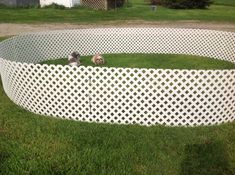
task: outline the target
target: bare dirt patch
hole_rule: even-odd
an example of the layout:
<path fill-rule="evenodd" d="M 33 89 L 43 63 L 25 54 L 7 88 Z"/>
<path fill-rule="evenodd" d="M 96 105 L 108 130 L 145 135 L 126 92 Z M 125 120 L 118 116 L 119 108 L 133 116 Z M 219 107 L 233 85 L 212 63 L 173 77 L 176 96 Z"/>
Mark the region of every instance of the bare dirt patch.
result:
<path fill-rule="evenodd" d="M 112 22 L 99 24 L 81 25 L 65 23 L 45 24 L 23 24 L 1 23 L 0 26 L 0 36 L 7 36 L 16 35 L 24 33 L 35 32 L 43 31 L 56 30 L 73 29 L 94 28 L 105 27 L 103 28 L 122 27 L 159 27 L 180 28 L 205 29 L 215 30 L 228 31 L 235 32 L 235 24 L 231 23 L 206 22 L 194 21 L 176 21 L 178 22 L 172 21 L 151 22 L 145 21 L 114 21 L 116 22 Z"/>

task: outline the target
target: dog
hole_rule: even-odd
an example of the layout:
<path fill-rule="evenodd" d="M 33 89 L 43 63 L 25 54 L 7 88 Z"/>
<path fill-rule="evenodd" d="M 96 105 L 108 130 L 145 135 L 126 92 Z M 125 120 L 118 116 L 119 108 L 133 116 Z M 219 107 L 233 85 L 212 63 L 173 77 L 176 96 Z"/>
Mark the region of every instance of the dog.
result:
<path fill-rule="evenodd" d="M 97 54 L 94 55 L 91 60 L 95 65 L 100 65 L 105 63 L 105 61 L 102 55 L 97 53 Z"/>
<path fill-rule="evenodd" d="M 80 54 L 77 52 L 75 51 L 71 53 L 68 57 L 69 65 L 71 66 L 75 66 L 79 67 L 81 65 L 80 58 Z"/>

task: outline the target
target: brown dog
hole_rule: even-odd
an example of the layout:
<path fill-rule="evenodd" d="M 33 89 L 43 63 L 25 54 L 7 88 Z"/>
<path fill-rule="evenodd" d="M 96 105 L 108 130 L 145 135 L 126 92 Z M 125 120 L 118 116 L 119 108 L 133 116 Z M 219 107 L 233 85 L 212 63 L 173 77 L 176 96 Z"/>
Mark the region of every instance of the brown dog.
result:
<path fill-rule="evenodd" d="M 105 61 L 102 55 L 98 54 L 96 54 L 92 57 L 91 61 L 96 65 L 100 65 L 105 63 Z"/>

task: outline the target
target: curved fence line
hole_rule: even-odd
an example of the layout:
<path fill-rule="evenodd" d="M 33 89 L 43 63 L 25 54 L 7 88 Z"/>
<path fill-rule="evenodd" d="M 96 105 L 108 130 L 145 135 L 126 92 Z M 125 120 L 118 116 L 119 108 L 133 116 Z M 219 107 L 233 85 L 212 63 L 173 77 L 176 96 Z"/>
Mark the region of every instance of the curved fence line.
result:
<path fill-rule="evenodd" d="M 235 33 L 225 32 L 203 30 L 158 28 L 114 28 L 110 29 L 86 29 L 66 31 L 43 32 L 24 35 L 15 37 L 0 43 L 0 71 L 4 89 L 9 98 L 17 104 L 35 113 L 82 121 L 95 122 L 150 125 L 161 124 L 175 126 L 182 126 L 211 125 L 235 120 L 235 70 L 186 70 L 121 68 L 93 67 L 76 67 L 34 64 L 46 60 L 66 57 L 72 51 L 77 50 L 83 55 L 91 55 L 97 52 L 102 53 L 164 53 L 185 54 L 205 56 L 229 61 L 235 63 Z"/>

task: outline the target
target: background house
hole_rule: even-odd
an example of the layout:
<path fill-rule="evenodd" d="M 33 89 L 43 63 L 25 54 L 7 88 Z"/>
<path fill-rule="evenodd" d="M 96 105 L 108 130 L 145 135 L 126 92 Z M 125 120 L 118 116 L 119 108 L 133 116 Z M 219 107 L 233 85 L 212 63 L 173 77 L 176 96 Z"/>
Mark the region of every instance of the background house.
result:
<path fill-rule="evenodd" d="M 41 6 L 50 5 L 48 4 L 55 3 L 60 5 L 64 5 L 66 7 L 70 7 L 68 8 L 75 6 L 75 5 L 79 5 L 96 9 L 101 9 L 106 10 L 122 6 L 124 4 L 124 0 L 40 0 L 40 2 Z"/>
<path fill-rule="evenodd" d="M 111 9 L 123 6 L 125 0 L 0 0 L 0 3 L 3 4 L 11 6 L 22 6 L 39 5 L 39 3 L 42 7 L 54 3 L 70 8 L 76 5 L 79 5 L 96 9 L 100 9 L 105 10 Z"/>
<path fill-rule="evenodd" d="M 74 6 L 76 5 L 80 5 L 80 0 L 40 0 L 40 5 L 42 6 L 49 5 L 53 3 L 59 4 L 60 5 L 64 5 L 64 6 L 69 8 Z"/>
<path fill-rule="evenodd" d="M 28 6 L 39 5 L 39 0 L 0 0 L 0 4 L 4 4 L 10 6 Z"/>

